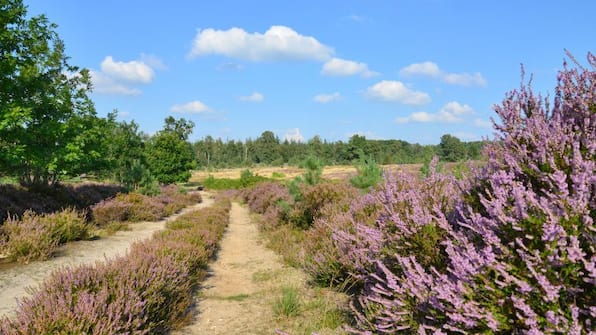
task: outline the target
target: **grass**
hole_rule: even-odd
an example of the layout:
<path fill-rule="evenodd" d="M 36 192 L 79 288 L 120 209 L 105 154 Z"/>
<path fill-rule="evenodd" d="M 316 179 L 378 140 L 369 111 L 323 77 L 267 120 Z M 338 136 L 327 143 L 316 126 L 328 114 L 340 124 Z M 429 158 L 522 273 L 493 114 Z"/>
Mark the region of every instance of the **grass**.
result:
<path fill-rule="evenodd" d="M 298 290 L 294 287 L 289 287 L 285 286 L 287 287 L 282 287 L 282 296 L 274 301 L 273 307 L 274 315 L 280 317 L 292 317 L 296 316 L 300 314 L 300 301 L 298 295 Z"/>

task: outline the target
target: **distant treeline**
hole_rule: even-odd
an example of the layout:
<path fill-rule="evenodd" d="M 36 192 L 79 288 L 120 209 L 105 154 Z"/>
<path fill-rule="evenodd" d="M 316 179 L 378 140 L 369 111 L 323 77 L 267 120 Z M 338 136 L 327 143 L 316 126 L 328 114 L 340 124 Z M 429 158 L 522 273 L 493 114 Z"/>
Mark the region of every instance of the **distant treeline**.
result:
<path fill-rule="evenodd" d="M 439 145 L 428 145 L 414 144 L 401 140 L 371 140 L 359 135 L 352 136 L 348 142 L 339 141 L 335 142 L 329 142 L 316 136 L 306 142 L 282 141 L 270 131 L 265 131 L 257 138 L 243 141 L 215 139 L 211 136 L 207 136 L 193 143 L 197 167 L 213 167 L 218 168 L 248 166 L 255 164 L 272 165 L 281 165 L 285 164 L 298 165 L 310 156 L 315 156 L 328 165 L 341 164 L 349 164 L 362 159 L 373 160 L 380 164 L 394 164 L 423 163 L 429 161 L 435 154 L 443 161 L 453 162 L 470 159 L 475 160 L 481 159 L 482 148 L 485 141 L 463 142 L 456 137 L 448 134 L 442 136 Z"/>

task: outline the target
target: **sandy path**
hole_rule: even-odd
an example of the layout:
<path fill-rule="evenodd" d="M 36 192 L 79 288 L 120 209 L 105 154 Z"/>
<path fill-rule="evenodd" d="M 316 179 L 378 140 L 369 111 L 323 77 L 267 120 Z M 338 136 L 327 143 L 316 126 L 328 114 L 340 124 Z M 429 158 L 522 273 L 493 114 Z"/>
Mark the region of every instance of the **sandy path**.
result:
<path fill-rule="evenodd" d="M 28 295 L 27 288 L 37 286 L 56 269 L 61 267 L 92 263 L 119 255 L 123 255 L 132 243 L 151 237 L 154 232 L 163 229 L 166 222 L 173 220 L 183 214 L 212 204 L 212 200 L 203 194 L 203 202 L 184 209 L 178 213 L 160 221 L 154 222 L 145 222 L 129 224 L 131 231 L 120 231 L 111 236 L 91 241 L 81 241 L 68 243 L 59 248 L 55 257 L 47 261 L 35 262 L 26 265 L 12 264 L 4 264 L 0 266 L 0 315 L 10 315 L 16 308 L 16 298 Z"/>
<path fill-rule="evenodd" d="M 270 321 L 273 316 L 270 302 L 268 298 L 271 294 L 272 286 L 262 277 L 271 277 L 285 272 L 287 268 L 277 254 L 263 246 L 256 223 L 251 222 L 247 209 L 233 202 L 230 217 L 230 223 L 221 243 L 221 247 L 216 260 L 210 267 L 210 277 L 203 283 L 199 294 L 196 298 L 191 324 L 171 334 L 178 335 L 203 334 L 273 334 L 270 328 Z M 278 286 L 279 280 L 288 281 L 287 276 L 281 275 L 276 280 Z"/>

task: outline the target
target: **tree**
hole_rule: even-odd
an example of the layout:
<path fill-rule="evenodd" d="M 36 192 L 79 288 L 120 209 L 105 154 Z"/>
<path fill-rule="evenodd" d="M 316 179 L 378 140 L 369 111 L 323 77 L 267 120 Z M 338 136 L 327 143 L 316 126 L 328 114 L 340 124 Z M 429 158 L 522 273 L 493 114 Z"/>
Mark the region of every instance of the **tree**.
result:
<path fill-rule="evenodd" d="M 450 162 L 454 162 L 462 160 L 466 158 L 466 147 L 457 137 L 447 134 L 446 134 L 441 137 L 441 141 L 439 145 L 439 153 L 441 158 L 446 161 Z"/>
<path fill-rule="evenodd" d="M 87 95 L 91 88 L 89 72 L 68 64 L 64 44 L 55 31 L 56 25 L 49 22 L 45 16 L 27 17 L 27 11 L 21 0 L 3 0 L 0 5 L 0 171 L 8 175 L 17 176 L 23 185 L 40 185 L 54 184 L 63 176 L 96 170 L 104 156 L 103 136 L 101 131 L 102 121 L 96 115 L 93 104 Z"/>
<path fill-rule="evenodd" d="M 117 111 L 113 111 L 115 112 L 108 115 L 108 130 L 109 138 L 107 139 L 108 151 L 108 155 L 107 160 L 110 167 L 109 171 L 111 177 L 127 187 L 136 190 L 148 183 L 151 183 L 152 179 L 148 168 L 147 157 L 145 149 L 145 143 L 142 134 L 139 130 L 138 124 L 133 121 L 129 123 L 124 121 L 120 122 L 115 121 Z"/>
<path fill-rule="evenodd" d="M 264 131 L 259 138 L 255 139 L 255 148 L 254 152 L 255 156 L 255 163 L 264 163 L 268 164 L 272 162 L 281 158 L 280 147 L 280 143 L 279 138 L 276 137 L 273 132 L 269 131 Z"/>
<path fill-rule="evenodd" d="M 187 140 L 194 127 L 194 123 L 183 118 L 176 120 L 171 116 L 165 119 L 165 124 L 164 129 L 160 131 L 150 139 L 147 152 L 148 159 L 150 170 L 154 177 L 161 183 L 165 184 L 177 182 L 187 182 L 191 175 L 190 171 L 193 167 L 194 157 L 194 152 L 191 145 Z"/>

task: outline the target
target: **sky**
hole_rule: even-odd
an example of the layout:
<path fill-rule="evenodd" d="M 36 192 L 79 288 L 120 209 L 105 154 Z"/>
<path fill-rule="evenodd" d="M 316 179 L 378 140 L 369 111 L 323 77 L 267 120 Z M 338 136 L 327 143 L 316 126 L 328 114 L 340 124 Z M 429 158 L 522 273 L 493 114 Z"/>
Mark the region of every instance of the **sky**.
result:
<path fill-rule="evenodd" d="M 346 141 L 356 133 L 370 139 L 401 139 L 412 143 L 437 144 L 443 134 L 451 134 L 465 141 L 478 140 L 492 136 L 493 106 L 502 102 L 507 92 L 521 86 L 521 63 L 535 90 L 545 95 L 554 93 L 557 71 L 561 69 L 567 50 L 583 65 L 587 65 L 586 54 L 596 52 L 596 0 L 497 1 L 427 0 L 257 1 L 226 0 L 212 1 L 171 0 L 167 1 L 126 0 L 81 1 L 77 0 L 24 0 L 30 15 L 44 14 L 58 26 L 57 32 L 64 41 L 71 64 L 91 70 L 94 89 L 91 95 L 100 117 L 117 108 L 120 120 L 137 122 L 144 133 L 152 134 L 161 129 L 167 116 L 192 120 L 196 125 L 190 140 L 197 140 L 208 135 L 225 140 L 256 139 L 263 131 L 272 131 L 282 140 L 306 141 L 316 135 L 330 141 Z"/>

